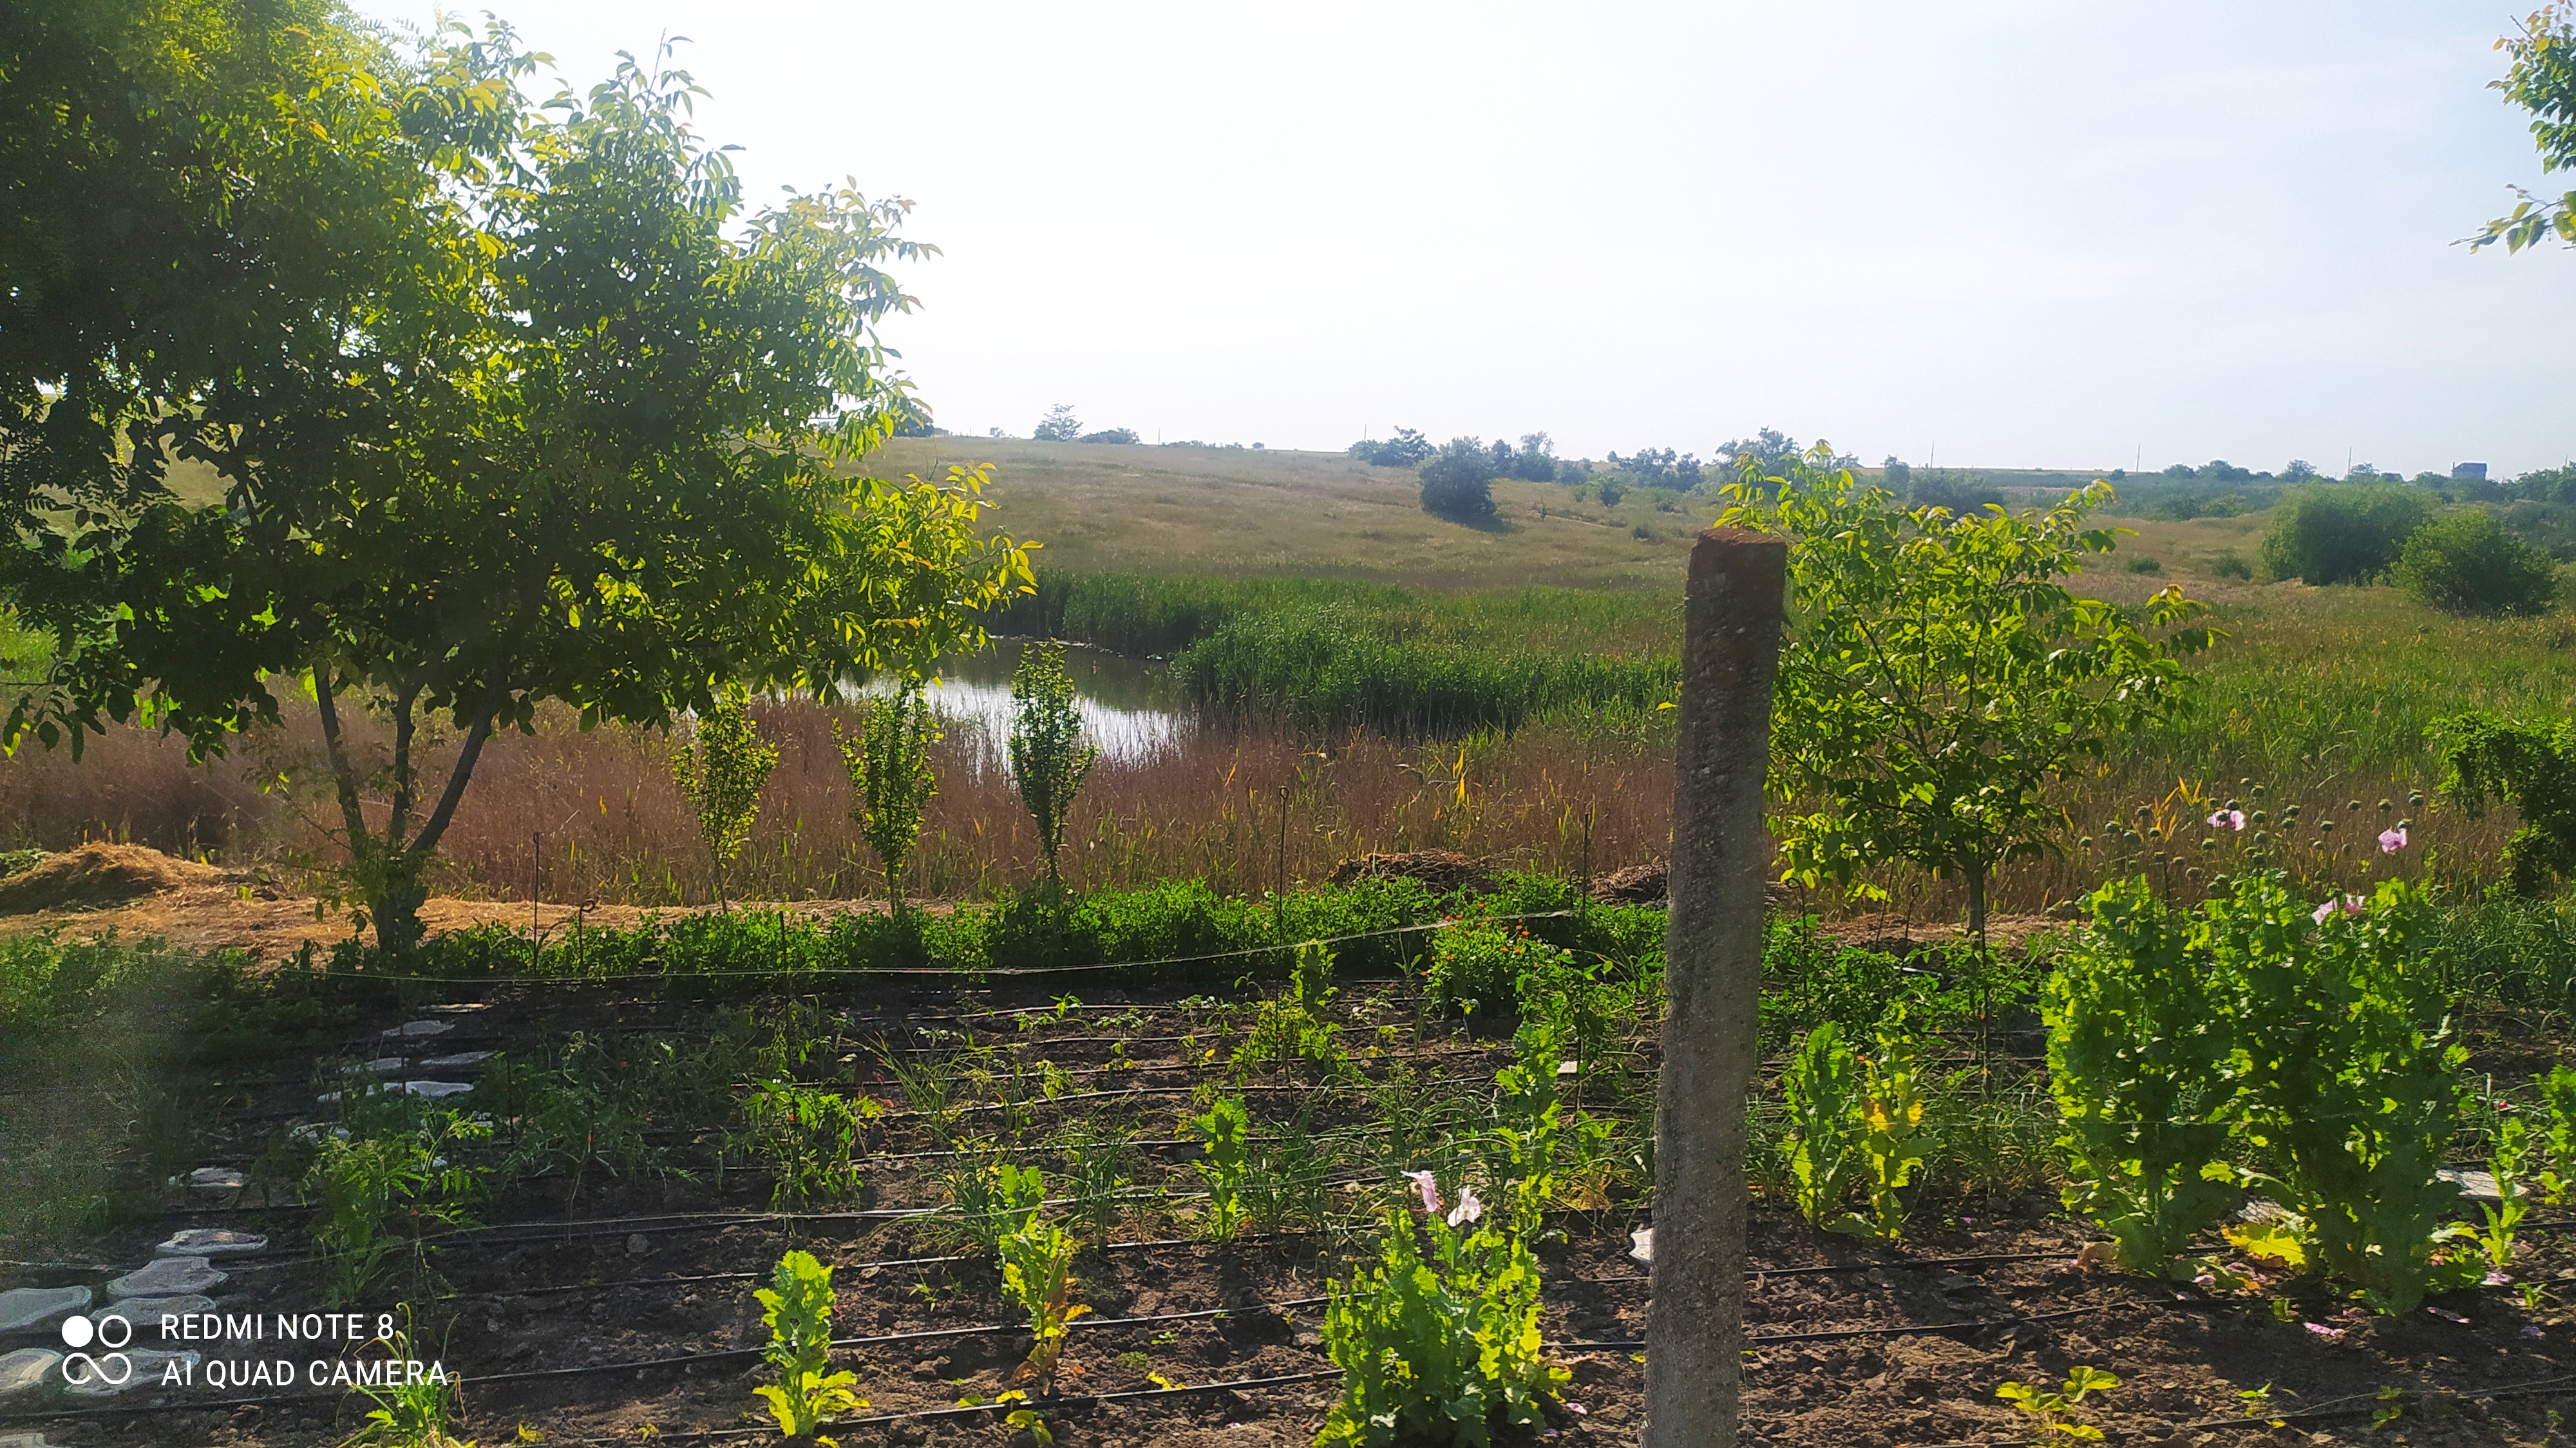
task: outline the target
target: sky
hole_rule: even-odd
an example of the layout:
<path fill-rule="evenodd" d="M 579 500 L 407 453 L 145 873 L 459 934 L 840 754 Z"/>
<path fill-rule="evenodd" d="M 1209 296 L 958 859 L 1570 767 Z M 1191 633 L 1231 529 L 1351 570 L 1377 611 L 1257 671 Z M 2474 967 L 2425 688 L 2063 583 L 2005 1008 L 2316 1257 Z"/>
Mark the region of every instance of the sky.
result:
<path fill-rule="evenodd" d="M 2256 469 L 2369 462 L 2403 474 L 2484 460 L 2501 476 L 2576 458 L 2576 253 L 2454 245 L 2544 178 L 2522 115 L 2485 86 L 2506 64 L 2492 44 L 2530 0 L 2161 0 L 1866 0 L 1813 4 L 890 4 L 871 0 L 500 0 L 499 12 L 579 87 L 669 31 L 702 85 L 701 129 L 731 144 L 752 200 L 841 181 L 916 203 L 905 232 L 942 250 L 898 274 L 921 306 L 884 331 L 945 428 L 1026 436 L 1053 403 L 1145 437 L 1330 449 L 1409 425 L 1436 438 L 1549 433 L 1565 457 L 1667 446 L 1703 455 L 1767 425 L 1877 461 L 2098 470 L 2224 459 Z M 356 0 L 380 20 L 428 20 L 419 0 Z"/>

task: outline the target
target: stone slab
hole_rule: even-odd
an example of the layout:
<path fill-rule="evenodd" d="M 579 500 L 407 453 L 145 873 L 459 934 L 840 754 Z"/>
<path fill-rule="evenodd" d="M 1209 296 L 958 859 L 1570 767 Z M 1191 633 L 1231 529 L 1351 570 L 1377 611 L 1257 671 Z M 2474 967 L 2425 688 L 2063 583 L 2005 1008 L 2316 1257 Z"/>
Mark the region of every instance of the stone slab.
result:
<path fill-rule="evenodd" d="M 490 1008 L 488 1002 L 469 1002 L 431 1005 L 425 1008 L 428 1012 L 443 1014 L 463 1014 L 483 1011 Z"/>
<path fill-rule="evenodd" d="M 59 1391 L 63 1384 L 57 1368 L 63 1356 L 60 1352 L 41 1348 L 26 1348 L 0 1355 L 0 1402 L 23 1402 Z"/>
<path fill-rule="evenodd" d="M 65 1388 L 66 1396 L 76 1398 L 103 1398 L 141 1389 L 158 1389 L 162 1387 L 166 1370 L 173 1363 L 187 1363 L 192 1379 L 195 1367 L 202 1361 L 202 1354 L 195 1350 L 176 1352 L 152 1349 L 130 1349 L 122 1353 L 95 1355 L 103 1362 L 119 1356 L 129 1362 L 131 1371 L 121 1383 L 106 1381 L 103 1374 L 90 1376 L 83 1382 Z"/>
<path fill-rule="evenodd" d="M 160 1257 L 145 1266 L 106 1283 L 106 1297 L 111 1302 L 132 1298 L 206 1294 L 228 1279 L 226 1274 L 213 1268 L 205 1257 Z"/>
<path fill-rule="evenodd" d="M 1632 1245 L 1627 1255 L 1633 1260 L 1643 1265 L 1651 1266 L 1653 1259 L 1654 1227 L 1635 1229 L 1632 1233 Z"/>
<path fill-rule="evenodd" d="M 2473 1201 L 2501 1201 L 2500 1186 L 2492 1172 L 2481 1170 L 2458 1171 L 2443 1169 L 2436 1172 L 2437 1178 L 2459 1185 L 2463 1199 Z"/>
<path fill-rule="evenodd" d="M 52 1288 L 15 1288 L 0 1293 L 0 1332 L 17 1333 L 47 1330 L 69 1315 L 87 1310 L 95 1299 L 92 1289 L 84 1285 Z"/>
<path fill-rule="evenodd" d="M 55 1448 L 40 1431 L 18 1431 L 14 1432 L 0 1432 L 0 1448 Z"/>
<path fill-rule="evenodd" d="M 215 1191 L 238 1191 L 244 1187 L 247 1178 L 238 1169 L 223 1167 L 202 1167 L 171 1179 L 172 1184 L 193 1189 Z"/>
<path fill-rule="evenodd" d="M 481 1065 L 493 1058 L 496 1053 L 488 1050 L 479 1050 L 434 1057 L 423 1060 L 420 1064 L 426 1068 L 443 1070 L 468 1068 Z"/>
<path fill-rule="evenodd" d="M 414 1039 L 442 1035 L 454 1029 L 454 1021 L 414 1020 L 386 1030 L 381 1033 L 384 1039 Z"/>
<path fill-rule="evenodd" d="M 469 1093 L 475 1088 L 469 1083 L 419 1079 L 402 1082 L 403 1089 L 411 1095 L 433 1099 L 443 1098 Z"/>
<path fill-rule="evenodd" d="M 161 1257 L 193 1256 L 211 1259 L 255 1255 L 266 1250 L 269 1238 L 262 1235 L 221 1228 L 188 1228 L 180 1231 L 154 1248 L 155 1255 Z"/>
<path fill-rule="evenodd" d="M 162 1318 L 173 1315 L 185 1317 L 211 1313 L 216 1309 L 213 1300 L 201 1295 L 170 1296 L 130 1298 L 110 1304 L 95 1317 L 122 1317 L 133 1330 L 132 1341 L 142 1342 L 162 1337 Z M 121 1332 L 110 1337 L 124 1337 Z"/>
<path fill-rule="evenodd" d="M 364 1069 L 379 1077 L 398 1076 L 407 1069 L 409 1064 L 405 1058 L 398 1056 L 391 1056 L 372 1059 L 362 1064 Z"/>

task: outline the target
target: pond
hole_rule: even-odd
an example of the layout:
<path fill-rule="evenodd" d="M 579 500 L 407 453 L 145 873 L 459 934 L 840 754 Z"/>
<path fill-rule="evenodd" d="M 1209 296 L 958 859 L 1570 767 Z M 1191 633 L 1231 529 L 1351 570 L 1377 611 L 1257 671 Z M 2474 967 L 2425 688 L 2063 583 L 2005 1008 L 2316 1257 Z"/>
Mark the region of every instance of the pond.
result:
<path fill-rule="evenodd" d="M 1142 759 L 1179 737 L 1189 717 L 1188 705 L 1167 679 L 1163 666 L 1094 649 L 1070 646 L 1065 649 L 1066 670 L 1075 685 L 1086 734 L 1110 757 L 1122 760 Z M 1007 738 L 1011 719 L 1010 681 L 1027 643 L 1019 640 L 997 640 L 981 653 L 942 659 L 940 681 L 928 694 L 937 713 L 954 723 L 975 725 L 999 747 Z M 891 680 L 871 684 L 866 692 L 879 695 L 891 687 Z"/>

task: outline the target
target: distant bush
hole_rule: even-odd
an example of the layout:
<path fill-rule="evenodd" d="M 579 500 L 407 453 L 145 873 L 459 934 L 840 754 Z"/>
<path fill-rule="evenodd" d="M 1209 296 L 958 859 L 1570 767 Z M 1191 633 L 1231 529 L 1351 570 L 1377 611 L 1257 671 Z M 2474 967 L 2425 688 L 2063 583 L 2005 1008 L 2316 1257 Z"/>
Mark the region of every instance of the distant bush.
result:
<path fill-rule="evenodd" d="M 1380 467 L 1411 467 L 1421 464 L 1433 454 L 1435 448 L 1418 430 L 1399 427 L 1392 438 L 1382 440 L 1364 439 L 1350 445 L 1346 454 L 1356 460 Z"/>
<path fill-rule="evenodd" d="M 2155 558 L 2142 556 L 2129 559 L 2125 565 L 2126 571 L 2133 574 L 2159 574 L 2161 570 L 2161 562 Z"/>
<path fill-rule="evenodd" d="M 1455 438 L 1421 466 L 1421 504 L 1425 512 L 1459 523 L 1476 524 L 1490 520 L 1497 514 L 1490 487 L 1495 474 L 1494 458 L 1478 438 Z"/>
<path fill-rule="evenodd" d="M 2212 571 L 2216 576 L 2250 580 L 2252 576 L 2251 566 L 2232 548 L 2221 551 L 2212 561 Z"/>
<path fill-rule="evenodd" d="M 1639 541 L 1650 541 L 1654 536 L 1654 529 L 1649 525 L 1641 523 L 1632 527 L 1632 537 Z"/>
<path fill-rule="evenodd" d="M 1517 452 L 1509 452 L 1506 444 L 1498 442 L 1495 447 L 1508 451 L 1509 465 L 1506 470 L 1510 475 L 1526 481 L 1547 482 L 1559 478 L 1560 462 L 1552 453 L 1553 442 L 1545 432 L 1523 435 Z"/>
<path fill-rule="evenodd" d="M 2406 540 L 2431 514 L 2431 501 L 2425 493 L 2409 487 L 2347 484 L 2295 489 L 2283 495 L 2260 551 L 2264 564 L 2274 578 L 2296 578 L 2312 585 L 2370 582 L 2397 562 Z"/>
<path fill-rule="evenodd" d="M 1141 440 L 1136 430 L 1121 427 L 1084 434 L 1077 439 L 1081 442 L 1099 444 L 1135 444 Z"/>
<path fill-rule="evenodd" d="M 1961 470 L 1927 469 L 1909 470 L 1905 498 L 1910 505 L 1918 507 L 1938 506 L 1957 514 L 1977 512 L 1990 504 L 2002 504 L 2003 494 L 1975 473 Z"/>
<path fill-rule="evenodd" d="M 1593 491 L 1604 508 L 1616 507 L 1625 495 L 1621 475 L 1614 473 L 1595 474 L 1591 480 Z"/>
<path fill-rule="evenodd" d="M 2508 531 L 2485 509 L 2473 508 L 2425 523 L 2407 539 L 2393 573 L 2396 581 L 2420 601 L 2449 612 L 2492 616 L 2546 612 L 2557 595 L 2556 563 L 2547 553 Z"/>

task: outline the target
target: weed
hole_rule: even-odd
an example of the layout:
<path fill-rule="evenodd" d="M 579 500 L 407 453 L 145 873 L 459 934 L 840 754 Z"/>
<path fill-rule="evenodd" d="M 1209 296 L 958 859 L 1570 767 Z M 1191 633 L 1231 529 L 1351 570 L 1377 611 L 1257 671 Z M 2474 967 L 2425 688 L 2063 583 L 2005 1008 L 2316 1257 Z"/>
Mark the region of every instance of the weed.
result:
<path fill-rule="evenodd" d="M 2490 1160 L 2490 1171 L 2497 1184 L 2499 1201 L 2480 1205 L 2485 1227 L 2478 1237 L 2492 1281 L 2509 1271 L 2516 1230 L 2528 1207 L 2524 1180 L 2529 1151 L 2527 1126 L 2519 1117 L 2507 1116 L 2497 1125 Z"/>
<path fill-rule="evenodd" d="M 405 1373 L 390 1373 L 382 1386 L 360 1382 L 357 1391 L 373 1404 L 358 1430 L 342 1442 L 342 1448 L 475 1448 L 450 1434 L 450 1424 L 462 1405 L 458 1382 L 446 1376 L 442 1364 L 433 1363 L 430 1373 L 416 1379 Z M 396 1365 L 419 1360 L 411 1333 L 399 1330 L 379 1340 Z"/>
<path fill-rule="evenodd" d="M 1258 1144 L 1242 1173 L 1238 1193 L 1244 1218 L 1257 1230 L 1275 1235 L 1299 1225 L 1321 1225 L 1325 1214 L 1326 1184 L 1332 1158 L 1330 1151 L 1314 1137 L 1304 1113 L 1284 1126 L 1274 1140 Z"/>
<path fill-rule="evenodd" d="M 1106 1246 L 1124 1214 L 1124 1198 L 1133 1180 L 1135 1157 L 1131 1133 L 1089 1122 L 1076 1122 L 1060 1131 L 1054 1143 L 1064 1156 L 1071 1218 L 1082 1226 L 1093 1245 Z"/>
<path fill-rule="evenodd" d="M 790 1250 L 775 1267 L 772 1287 L 755 1292 L 771 1335 L 762 1357 L 779 1373 L 779 1383 L 756 1386 L 754 1393 L 765 1400 L 782 1433 L 790 1438 L 811 1437 L 817 1444 L 832 1444 L 817 1432 L 831 1417 L 870 1406 L 855 1393 L 856 1375 L 850 1371 L 830 1371 L 830 1320 L 833 1308 L 832 1271 L 803 1250 Z"/>
<path fill-rule="evenodd" d="M 1996 1396 L 2017 1408 L 2052 1442 L 2062 1439 L 2100 1441 L 2106 1436 L 2100 1428 L 2071 1421 L 2070 1411 L 2090 1394 L 2119 1387 L 2118 1377 L 2083 1365 L 2071 1369 L 2061 1388 L 2055 1390 L 2008 1381 L 1996 1390 Z"/>
<path fill-rule="evenodd" d="M 956 1236 L 982 1254 L 997 1254 L 1005 1239 L 1033 1221 L 1045 1198 L 1044 1180 L 1039 1168 L 962 1154 L 957 1163 L 941 1176 L 950 1201 L 949 1221 Z"/>
<path fill-rule="evenodd" d="M 1857 1104 L 1859 1147 L 1867 1168 L 1862 1180 L 1870 1206 L 1870 1217 L 1845 1216 L 1827 1229 L 1893 1242 L 1901 1232 L 1904 1206 L 1898 1192 L 1912 1184 L 1913 1174 L 1940 1145 L 1924 1127 L 1926 1108 L 1914 1039 L 1906 1032 L 1904 1012 L 1899 1008 L 1877 1029 L 1877 1051 L 1863 1059 L 1862 1091 Z"/>
<path fill-rule="evenodd" d="M 1520 980 L 1525 975 L 1547 976 L 1552 970 L 1571 969 L 1571 959 L 1564 950 L 1534 938 L 1525 927 L 1471 919 L 1453 922 L 1433 934 L 1430 966 L 1425 983 L 1427 993 L 1447 1013 L 1466 1015 L 1481 1010 L 1491 1015 L 1517 1006 Z"/>

